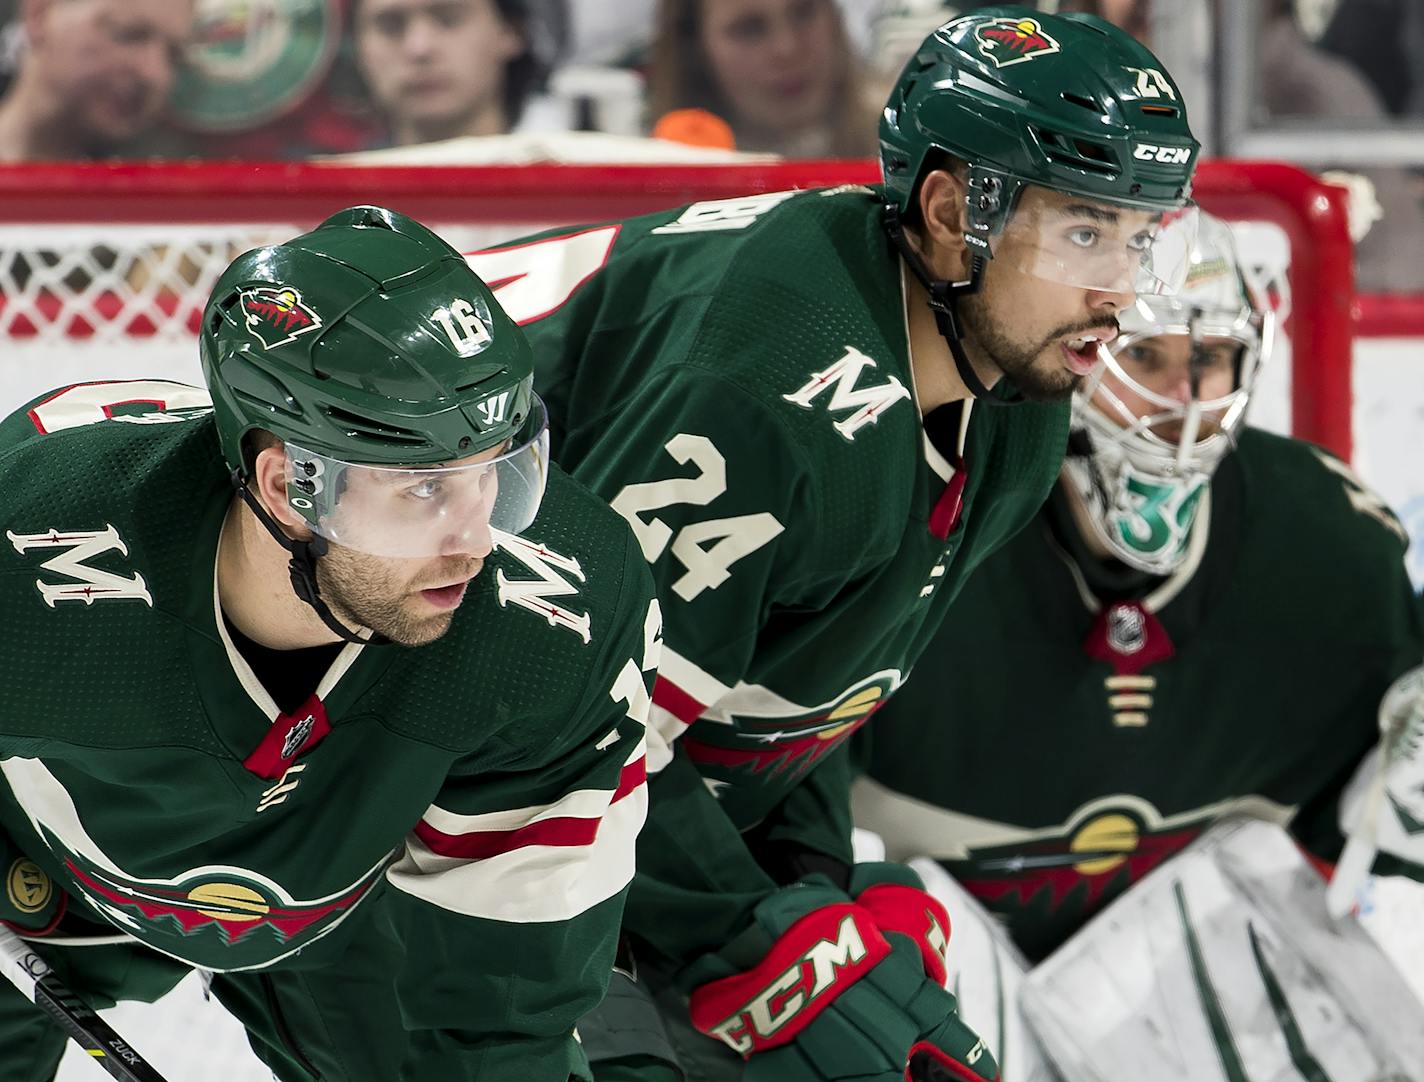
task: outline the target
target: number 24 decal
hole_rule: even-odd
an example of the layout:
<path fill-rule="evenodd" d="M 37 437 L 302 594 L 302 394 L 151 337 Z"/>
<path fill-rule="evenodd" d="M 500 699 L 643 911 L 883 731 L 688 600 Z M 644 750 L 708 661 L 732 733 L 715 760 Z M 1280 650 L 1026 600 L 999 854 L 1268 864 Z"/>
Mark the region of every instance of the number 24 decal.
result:
<path fill-rule="evenodd" d="M 708 589 L 715 589 L 729 578 L 731 565 L 775 538 L 785 528 L 770 512 L 762 512 L 685 524 L 674 537 L 672 529 L 658 517 L 641 518 L 639 514 L 678 504 L 707 505 L 727 490 L 725 457 L 704 436 L 680 433 L 667 442 L 664 449 L 679 464 L 691 463 L 698 471 L 695 476 L 632 484 L 622 489 L 610 505 L 627 520 L 650 564 L 660 558 L 671 542 L 671 553 L 687 570 L 671 585 L 674 593 L 689 602 Z"/>
<path fill-rule="evenodd" d="M 656 562 L 667 549 L 687 569 L 672 585 L 673 592 L 687 602 L 728 580 L 731 565 L 779 535 L 785 527 L 768 511 L 686 524 L 676 533 L 659 517 L 640 518 L 640 514 L 679 504 L 705 506 L 727 490 L 725 458 L 707 437 L 680 432 L 663 448 L 677 463 L 694 465 L 697 475 L 628 485 L 610 503 L 629 523 L 649 563 Z M 608 225 L 505 248 L 472 253 L 466 257 L 471 268 L 489 285 L 507 314 L 519 325 L 530 324 L 555 312 L 606 264 L 621 226 Z"/>

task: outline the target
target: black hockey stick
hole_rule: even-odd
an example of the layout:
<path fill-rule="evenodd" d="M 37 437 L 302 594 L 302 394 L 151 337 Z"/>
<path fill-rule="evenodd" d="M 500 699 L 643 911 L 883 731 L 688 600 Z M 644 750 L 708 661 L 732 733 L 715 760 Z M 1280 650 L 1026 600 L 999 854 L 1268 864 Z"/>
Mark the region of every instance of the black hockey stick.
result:
<path fill-rule="evenodd" d="M 0 924 L 0 968 L 15 986 L 45 1012 L 111 1076 L 124 1082 L 166 1082 L 163 1076 L 134 1050 L 90 1007 L 54 975 L 50 966 L 7 926 Z"/>

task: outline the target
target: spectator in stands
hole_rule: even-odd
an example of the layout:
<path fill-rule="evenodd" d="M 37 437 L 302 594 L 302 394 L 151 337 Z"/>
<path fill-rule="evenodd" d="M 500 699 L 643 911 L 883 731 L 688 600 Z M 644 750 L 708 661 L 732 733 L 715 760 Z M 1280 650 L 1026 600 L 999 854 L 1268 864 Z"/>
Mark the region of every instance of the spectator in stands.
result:
<path fill-rule="evenodd" d="M 162 113 L 182 49 L 192 29 L 192 0 L 22 0 L 20 11 L 25 43 L 17 74 L 0 101 L 0 162 L 101 157 L 115 155 L 151 128 Z"/>
<path fill-rule="evenodd" d="M 1320 48 L 1350 62 L 1371 84 L 1390 114 L 1424 116 L 1424 5 L 1415 0 L 1341 0 L 1317 42 Z"/>
<path fill-rule="evenodd" d="M 716 114 L 731 126 L 738 150 L 777 152 L 788 157 L 864 157 L 874 152 L 876 108 L 863 92 L 859 59 L 850 48 L 841 11 L 834 0 L 660 0 L 650 75 L 650 112 L 654 121 L 675 110 L 698 109 Z"/>
<path fill-rule="evenodd" d="M 542 83 L 547 71 L 533 48 L 529 32 L 530 0 L 354 0 L 354 24 L 359 66 L 376 105 L 389 126 L 391 144 L 408 145 L 465 136 L 509 133 L 518 123 L 530 94 Z"/>

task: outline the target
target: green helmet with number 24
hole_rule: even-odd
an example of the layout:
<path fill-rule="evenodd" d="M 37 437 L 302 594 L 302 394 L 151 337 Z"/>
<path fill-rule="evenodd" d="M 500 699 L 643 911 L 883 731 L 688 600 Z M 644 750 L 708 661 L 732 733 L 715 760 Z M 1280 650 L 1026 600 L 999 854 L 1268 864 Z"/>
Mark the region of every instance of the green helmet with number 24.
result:
<path fill-rule="evenodd" d="M 1121 206 L 1169 211 L 1186 205 L 1198 150 L 1178 88 L 1152 53 L 1126 33 L 1100 18 L 1081 14 L 1047 15 L 1019 6 L 988 7 L 950 21 L 928 36 L 902 72 L 883 114 L 880 129 L 881 161 L 888 199 L 904 213 L 911 209 L 916 185 L 938 151 L 956 157 L 969 166 L 970 234 L 985 244 L 1002 229 L 1024 185 L 1031 184 Z"/>

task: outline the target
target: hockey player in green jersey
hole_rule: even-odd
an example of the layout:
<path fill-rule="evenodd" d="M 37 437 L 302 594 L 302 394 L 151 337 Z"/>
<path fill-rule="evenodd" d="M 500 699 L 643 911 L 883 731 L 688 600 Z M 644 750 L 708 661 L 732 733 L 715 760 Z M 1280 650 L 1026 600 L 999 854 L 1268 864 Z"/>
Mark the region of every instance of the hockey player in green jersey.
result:
<path fill-rule="evenodd" d="M 196 966 L 213 972 L 212 994 L 246 1026 L 253 1048 L 283 1082 L 363 1082 L 589 1078 L 573 1026 L 603 995 L 646 803 L 644 725 L 660 627 L 650 574 L 623 520 L 548 462 L 546 429 L 528 342 L 456 251 L 408 217 L 370 206 L 343 211 L 302 237 L 240 256 L 218 282 L 202 320 L 201 355 L 208 390 L 148 380 L 63 387 L 0 422 L 0 673 L 0 853 L 9 890 L 0 907 L 70 985 L 96 1004 L 160 995 Z M 14 1082 L 52 1079 L 65 1035 L 8 985 L 0 987 L 0 1078 Z"/>
<path fill-rule="evenodd" d="M 937 982 L 943 922 L 912 882 L 886 882 L 887 866 L 851 868 L 844 740 L 894 692 L 971 568 L 1030 519 L 1056 477 L 1067 435 L 1067 396 L 1138 291 L 1167 289 L 1196 151 L 1176 88 L 1150 53 L 1102 20 L 995 7 L 949 23 L 926 41 L 894 90 L 882 128 L 884 187 L 767 194 L 553 233 L 471 258 L 534 341 L 552 418 L 555 457 L 628 519 L 653 570 L 669 630 L 653 706 L 652 809 L 624 924 L 639 982 L 620 973 L 608 1008 L 579 1026 L 599 1079 L 699 1077 L 714 1069 L 779 1080 L 903 1078 L 913 1048 L 916 1076 L 994 1077 L 993 1058 L 954 1019 L 954 1000 Z M 675 1048 L 648 1045 L 660 1023 L 635 1020 L 648 990 L 664 999 Z M 813 985 L 801 988 L 795 958 L 824 956 Z"/>
<path fill-rule="evenodd" d="M 1398 521 L 1341 461 L 1315 446 L 1245 426 L 1242 418 L 1273 331 L 1269 297 L 1238 267 L 1225 226 L 1208 218 L 1187 289 L 1179 297 L 1144 300 L 1126 314 L 1101 376 L 1074 397 L 1069 459 L 1053 495 L 1034 523 L 976 571 L 904 689 L 865 738 L 868 774 L 855 788 L 856 822 L 884 836 L 890 857 L 932 857 L 1002 922 L 1030 961 L 1051 953 L 1098 911 L 1224 816 L 1243 813 L 1285 826 L 1321 863 L 1341 854 L 1342 795 L 1379 738 L 1376 714 L 1390 682 L 1424 656 L 1424 627 L 1402 558 L 1408 541 Z M 950 682 L 941 675 L 968 655 L 977 663 Z"/>

